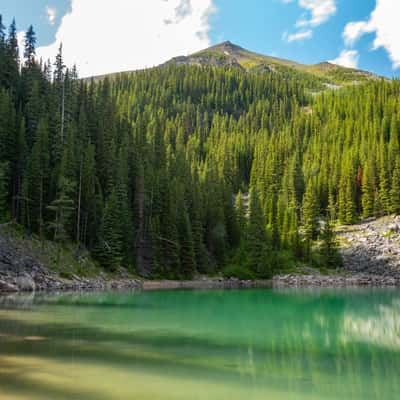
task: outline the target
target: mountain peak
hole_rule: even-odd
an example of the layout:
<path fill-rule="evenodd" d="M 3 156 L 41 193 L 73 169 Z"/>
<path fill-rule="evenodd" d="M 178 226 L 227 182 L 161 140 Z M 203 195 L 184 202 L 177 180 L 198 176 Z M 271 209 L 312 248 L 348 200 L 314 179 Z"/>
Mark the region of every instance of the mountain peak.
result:
<path fill-rule="evenodd" d="M 329 84 L 344 85 L 358 83 L 379 78 L 371 73 L 341 66 L 325 61 L 318 64 L 304 64 L 276 57 L 265 55 L 250 51 L 228 40 L 185 57 L 178 57 L 170 61 L 179 64 L 183 64 L 204 66 L 227 67 L 232 67 L 242 69 L 249 71 L 270 72 L 279 72 L 285 75 L 296 74 L 298 78 L 303 78 L 307 80 L 318 79 L 322 85 Z"/>
<path fill-rule="evenodd" d="M 228 40 L 229 41 L 225 41 L 210 47 L 211 48 L 226 48 L 237 49 L 241 49 L 243 48 L 235 44 Z"/>

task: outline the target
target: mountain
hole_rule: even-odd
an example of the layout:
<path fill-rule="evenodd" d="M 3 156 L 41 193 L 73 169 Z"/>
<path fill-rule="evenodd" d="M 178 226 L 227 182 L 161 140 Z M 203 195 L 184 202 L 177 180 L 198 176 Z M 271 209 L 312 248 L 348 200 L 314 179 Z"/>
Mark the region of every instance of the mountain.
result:
<path fill-rule="evenodd" d="M 353 85 L 381 79 L 381 77 L 370 72 L 361 70 L 343 67 L 326 61 L 316 64 L 303 64 L 293 61 L 257 53 L 243 48 L 229 41 L 221 43 L 187 56 L 177 56 L 155 68 L 166 67 L 172 65 L 208 66 L 217 67 L 237 68 L 247 72 L 262 73 L 276 73 L 282 76 L 290 78 L 295 78 L 303 83 L 306 89 L 310 91 L 315 92 L 327 89 L 337 89 L 344 86 Z M 96 80 L 100 80 L 106 77 L 112 77 L 120 75 L 120 73 L 114 73 L 93 77 Z M 127 71 L 121 73 L 131 73 L 136 71 Z"/>
<path fill-rule="evenodd" d="M 380 79 L 377 75 L 369 72 L 340 66 L 327 62 L 323 62 L 316 64 L 307 65 L 288 60 L 256 53 L 245 49 L 228 41 L 227 41 L 187 56 L 174 57 L 164 65 L 176 64 L 177 65 L 192 65 L 205 66 L 209 65 L 219 67 L 231 67 L 240 68 L 249 71 L 258 71 L 277 72 L 283 74 L 296 75 L 300 78 L 315 80 L 332 88 L 348 84 L 356 84 L 371 80 Z"/>

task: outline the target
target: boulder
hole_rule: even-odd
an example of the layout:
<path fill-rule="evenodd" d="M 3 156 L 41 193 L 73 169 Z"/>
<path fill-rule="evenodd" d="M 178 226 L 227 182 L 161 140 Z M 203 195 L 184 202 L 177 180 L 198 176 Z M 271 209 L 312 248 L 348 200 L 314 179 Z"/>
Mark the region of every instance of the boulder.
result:
<path fill-rule="evenodd" d="M 10 293 L 14 292 L 18 292 L 19 290 L 20 289 L 16 286 L 10 283 L 6 282 L 2 280 L 0 280 L 0 292 Z"/>

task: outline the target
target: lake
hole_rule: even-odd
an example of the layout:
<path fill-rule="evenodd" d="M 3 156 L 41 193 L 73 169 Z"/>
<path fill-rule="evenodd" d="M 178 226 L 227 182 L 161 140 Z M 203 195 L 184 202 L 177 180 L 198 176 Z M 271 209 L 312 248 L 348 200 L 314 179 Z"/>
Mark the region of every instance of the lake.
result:
<path fill-rule="evenodd" d="M 15 400 L 35 399 L 46 400 L 71 399 L 94 400 L 181 400 L 237 400 L 294 400 L 361 399 L 398 400 L 400 396 L 400 291 L 393 289 L 303 290 L 268 290 L 138 292 L 129 294 L 101 293 L 49 295 L 39 294 L 35 295 L 0 297 L 0 399 Z"/>

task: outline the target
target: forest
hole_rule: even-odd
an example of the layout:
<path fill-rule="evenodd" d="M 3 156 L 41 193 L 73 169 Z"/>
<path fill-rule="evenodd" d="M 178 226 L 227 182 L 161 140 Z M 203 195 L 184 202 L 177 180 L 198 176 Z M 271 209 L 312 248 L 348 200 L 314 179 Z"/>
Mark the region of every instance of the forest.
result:
<path fill-rule="evenodd" d="M 297 73 L 273 71 L 246 72 L 238 68 L 170 65 L 98 79 L 80 79 L 75 67 L 68 68 L 64 65 L 61 46 L 56 60 L 38 60 L 35 53 L 36 35 L 32 26 L 26 31 L 23 54 L 19 53 L 15 21 L 7 30 L 0 17 L 0 223 L 13 221 L 38 238 L 85 247 L 104 268 L 114 272 L 121 265 L 142 276 L 181 279 L 201 274 L 213 275 L 222 272 L 266 279 L 288 265 L 315 263 L 330 268 L 339 266 L 333 227 L 337 224 L 350 225 L 364 218 L 400 212 L 400 81 L 379 79 L 335 90 L 326 89 L 313 94 Z"/>

